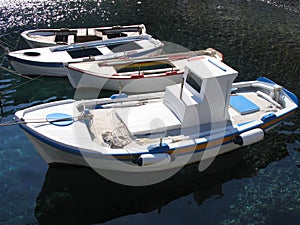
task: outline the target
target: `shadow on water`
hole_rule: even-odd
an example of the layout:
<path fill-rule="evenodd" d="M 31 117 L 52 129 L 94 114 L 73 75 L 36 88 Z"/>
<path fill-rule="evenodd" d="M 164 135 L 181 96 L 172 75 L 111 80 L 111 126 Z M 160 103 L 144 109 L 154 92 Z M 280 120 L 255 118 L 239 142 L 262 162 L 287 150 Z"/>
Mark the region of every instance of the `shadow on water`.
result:
<path fill-rule="evenodd" d="M 61 165 L 53 165 L 49 167 L 42 189 L 39 194 L 36 201 L 35 215 L 38 221 L 42 224 L 85 224 L 102 223 L 122 216 L 139 213 L 146 213 L 157 210 L 159 214 L 167 205 L 183 196 L 192 195 L 196 205 L 200 206 L 205 200 L 215 196 L 223 197 L 222 185 L 228 181 L 235 179 L 240 179 L 255 176 L 260 168 L 265 167 L 273 161 L 281 159 L 287 155 L 287 150 L 274 151 L 271 155 L 269 151 L 256 145 L 253 149 L 245 148 L 217 157 L 208 169 L 203 172 L 198 172 L 198 164 L 193 164 L 185 167 L 172 177 L 167 180 L 157 184 L 143 187 L 135 187 L 122 185 L 109 181 L 102 177 L 90 168 Z"/>

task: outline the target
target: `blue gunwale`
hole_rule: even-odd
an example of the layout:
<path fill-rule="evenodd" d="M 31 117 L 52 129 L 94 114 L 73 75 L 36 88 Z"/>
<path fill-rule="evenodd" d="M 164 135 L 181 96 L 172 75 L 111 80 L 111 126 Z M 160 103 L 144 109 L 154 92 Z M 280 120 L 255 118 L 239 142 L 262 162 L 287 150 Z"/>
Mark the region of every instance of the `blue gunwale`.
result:
<path fill-rule="evenodd" d="M 284 88 L 283 89 L 288 96 L 294 101 L 297 106 L 299 106 L 299 101 L 296 95 L 292 92 Z M 256 81 L 259 81 L 272 84 L 278 84 L 273 81 L 265 77 L 260 77 L 256 79 L 258 80 Z"/>

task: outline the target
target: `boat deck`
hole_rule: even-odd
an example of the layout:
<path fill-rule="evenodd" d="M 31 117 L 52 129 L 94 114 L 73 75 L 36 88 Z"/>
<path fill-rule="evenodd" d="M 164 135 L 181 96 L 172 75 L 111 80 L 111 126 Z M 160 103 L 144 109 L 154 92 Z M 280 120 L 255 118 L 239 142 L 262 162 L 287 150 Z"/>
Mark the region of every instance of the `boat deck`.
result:
<path fill-rule="evenodd" d="M 253 109 L 256 108 L 252 106 L 253 110 L 251 110 L 251 105 L 250 104 L 250 109 L 247 104 L 247 102 L 244 107 L 246 112 L 240 112 L 233 107 L 229 105 L 229 114 L 231 119 L 234 126 L 262 118 L 262 116 L 268 113 L 274 112 L 278 111 L 278 108 L 270 102 L 261 97 L 258 96 L 256 92 L 252 89 L 249 88 L 231 95 L 231 97 L 236 96 L 242 96 L 247 99 L 251 103 L 257 107 L 257 109 Z M 240 106 L 243 110 L 243 102 L 239 102 Z M 246 110 L 249 108 L 248 113 Z"/>

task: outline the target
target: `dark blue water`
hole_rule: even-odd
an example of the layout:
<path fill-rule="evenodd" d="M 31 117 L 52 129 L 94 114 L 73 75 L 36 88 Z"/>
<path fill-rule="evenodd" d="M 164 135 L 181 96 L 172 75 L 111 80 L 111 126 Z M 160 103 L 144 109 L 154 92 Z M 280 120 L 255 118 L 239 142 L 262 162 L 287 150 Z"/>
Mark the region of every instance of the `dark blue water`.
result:
<path fill-rule="evenodd" d="M 204 172 L 199 173 L 196 166 L 188 166 L 166 182 L 146 187 L 131 187 L 119 185 L 106 180 L 89 169 L 57 166 L 49 168 L 44 162 L 26 137 L 17 126 L 0 127 L 0 224 L 90 224 L 267 224 L 298 224 L 300 220 L 300 116 L 299 109 L 295 116 L 276 130 L 271 132 L 262 142 L 220 157 Z M 214 47 L 224 54 L 225 62 L 240 72 L 238 80 L 253 80 L 260 76 L 267 76 L 300 96 L 300 4 L 298 0 L 292 1 L 200 0 L 186 0 L 182 1 L 166 0 L 147 1 L 143 0 L 89 1 L 76 1 L 0 0 L 0 39 L 11 47 L 26 47 L 25 43 L 19 40 L 19 33 L 24 30 L 35 28 L 60 27 L 90 27 L 103 25 L 130 24 L 144 23 L 149 33 L 161 40 L 172 42 L 192 50 Z M 46 102 L 74 97 L 74 92 L 67 79 L 42 77 L 31 81 L 8 72 L 0 71 L 0 86 L 2 106 L 0 121 L 2 123 L 12 120 L 14 112 L 19 109 Z M 4 51 L 0 50 L 1 62 Z M 5 60 L 3 65 L 8 66 Z"/>

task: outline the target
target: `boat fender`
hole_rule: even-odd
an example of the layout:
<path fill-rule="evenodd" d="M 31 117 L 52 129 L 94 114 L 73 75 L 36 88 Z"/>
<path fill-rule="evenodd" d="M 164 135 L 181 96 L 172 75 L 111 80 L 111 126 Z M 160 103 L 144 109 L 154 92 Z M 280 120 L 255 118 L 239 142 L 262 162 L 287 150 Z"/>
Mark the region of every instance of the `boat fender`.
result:
<path fill-rule="evenodd" d="M 239 145 L 241 146 L 245 146 L 250 145 L 259 141 L 263 139 L 264 137 L 264 132 L 263 130 L 259 128 L 255 128 L 255 129 L 250 130 L 242 133 L 234 139 L 234 143 Z"/>
<path fill-rule="evenodd" d="M 169 154 L 165 153 L 150 154 L 146 153 L 148 154 L 144 154 L 140 155 L 138 159 L 137 158 L 137 163 L 138 165 L 143 167 L 148 166 L 164 166 L 170 164 L 171 160 L 171 156 Z"/>

